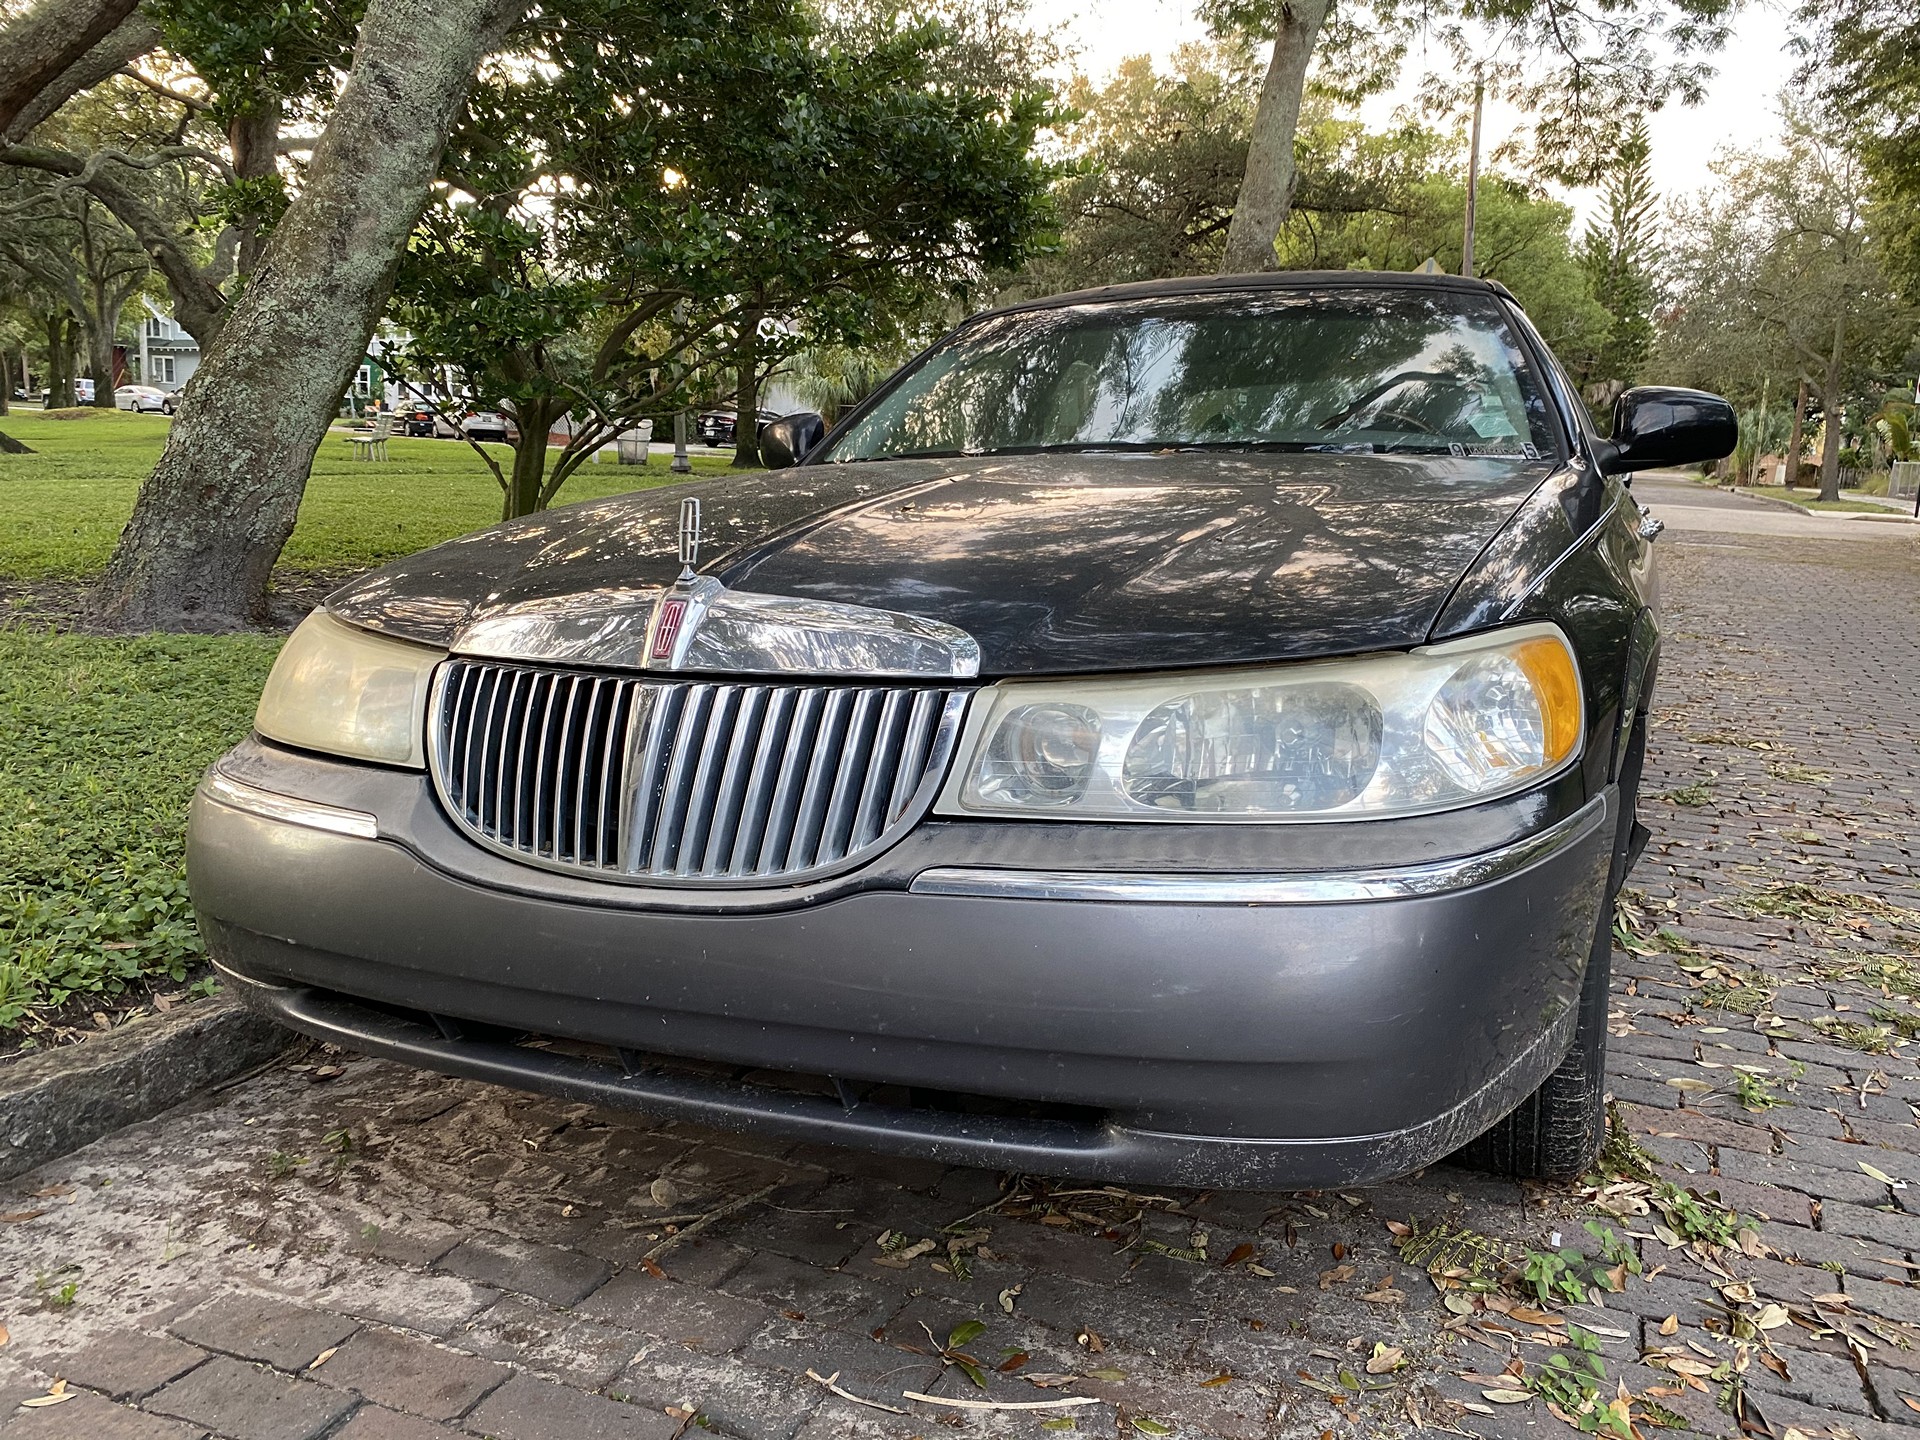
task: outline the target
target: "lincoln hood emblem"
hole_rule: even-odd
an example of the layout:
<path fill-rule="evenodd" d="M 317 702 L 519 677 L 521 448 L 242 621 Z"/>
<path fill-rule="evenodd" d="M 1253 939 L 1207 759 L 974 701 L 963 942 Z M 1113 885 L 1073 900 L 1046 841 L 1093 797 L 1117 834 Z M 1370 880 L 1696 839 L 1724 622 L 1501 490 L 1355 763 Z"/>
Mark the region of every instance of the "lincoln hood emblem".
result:
<path fill-rule="evenodd" d="M 682 568 L 677 583 L 684 585 L 694 580 L 701 538 L 701 507 L 698 498 L 688 497 L 681 501 L 679 529 L 679 558 Z"/>
<path fill-rule="evenodd" d="M 681 501 L 678 533 L 680 572 L 670 588 L 611 587 L 536 598 L 481 610 L 454 640 L 454 653 L 486 658 L 555 663 L 571 662 L 609 668 L 759 674 L 972 678 L 980 673 L 978 643 L 963 630 L 928 618 L 857 605 L 731 590 L 715 578 L 696 573 L 701 537 L 701 502 L 689 496 Z"/>

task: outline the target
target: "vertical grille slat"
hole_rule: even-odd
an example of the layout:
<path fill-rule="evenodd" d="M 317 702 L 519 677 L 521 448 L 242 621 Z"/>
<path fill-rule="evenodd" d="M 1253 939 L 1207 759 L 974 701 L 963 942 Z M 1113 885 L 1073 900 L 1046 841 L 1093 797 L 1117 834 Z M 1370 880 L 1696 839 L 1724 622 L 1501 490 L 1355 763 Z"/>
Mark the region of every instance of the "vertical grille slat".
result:
<path fill-rule="evenodd" d="M 456 821 L 478 840 L 529 862 L 634 882 L 688 884 L 771 883 L 833 867 L 872 848 L 930 799 L 957 731 L 961 691 L 905 685 L 619 677 L 512 663 L 458 659 L 449 663 L 437 686 L 431 752 L 435 787 Z"/>

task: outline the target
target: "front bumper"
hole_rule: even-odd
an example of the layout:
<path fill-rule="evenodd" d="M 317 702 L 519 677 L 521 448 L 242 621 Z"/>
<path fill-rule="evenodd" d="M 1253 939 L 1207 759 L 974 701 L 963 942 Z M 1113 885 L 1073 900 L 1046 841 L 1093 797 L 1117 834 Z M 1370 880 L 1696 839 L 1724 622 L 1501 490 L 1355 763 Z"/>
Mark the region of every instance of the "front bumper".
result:
<path fill-rule="evenodd" d="M 932 848 L 888 883 L 717 913 L 649 904 L 630 889 L 538 876 L 501 859 L 516 885 L 457 870 L 474 849 L 452 832 L 419 777 L 250 747 L 244 782 L 284 795 L 352 801 L 372 835 L 262 813 L 237 790 L 196 796 L 189 836 L 190 879 L 211 953 L 243 995 L 302 1031 L 432 1068 L 706 1123 L 982 1165 L 1121 1181 L 1250 1187 L 1349 1185 L 1408 1173 L 1464 1144 L 1535 1088 L 1566 1052 L 1615 836 L 1608 794 L 1499 849 L 1513 863 L 1460 865 L 1458 885 L 1397 892 L 1328 888 L 1354 871 L 1231 877 L 1269 887 L 1208 892 L 1225 877 L 1187 874 L 1177 890 L 1142 899 L 1109 870 L 1083 897 L 1046 899 L 1083 870 L 1058 865 L 988 875 Z M 1061 858 L 1088 859 L 1080 827 L 1056 827 Z M 699 1071 L 650 1064 L 633 1051 L 721 1063 Z M 523 1034 L 610 1048 L 599 1057 Z M 956 1101 L 955 1095 L 1006 1098 L 1016 1107 Z"/>

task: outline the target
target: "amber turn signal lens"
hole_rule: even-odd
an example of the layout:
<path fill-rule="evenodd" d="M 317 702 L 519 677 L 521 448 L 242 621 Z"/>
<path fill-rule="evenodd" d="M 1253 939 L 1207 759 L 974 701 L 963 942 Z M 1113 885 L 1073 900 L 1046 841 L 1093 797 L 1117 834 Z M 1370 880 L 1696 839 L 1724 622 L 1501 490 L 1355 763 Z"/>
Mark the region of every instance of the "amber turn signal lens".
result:
<path fill-rule="evenodd" d="M 1509 652 L 1535 688 L 1542 717 L 1547 766 L 1557 765 L 1575 749 L 1582 731 L 1581 692 L 1574 660 L 1564 641 L 1556 637 L 1543 635 L 1524 640 Z"/>

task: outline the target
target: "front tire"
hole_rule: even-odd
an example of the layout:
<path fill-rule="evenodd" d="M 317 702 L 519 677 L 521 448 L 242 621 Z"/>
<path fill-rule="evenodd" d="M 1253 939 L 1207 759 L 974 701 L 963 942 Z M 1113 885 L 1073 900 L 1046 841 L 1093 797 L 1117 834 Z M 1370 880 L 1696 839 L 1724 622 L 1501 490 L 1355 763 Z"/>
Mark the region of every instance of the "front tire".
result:
<path fill-rule="evenodd" d="M 1457 1161 L 1470 1167 L 1518 1178 L 1560 1181 L 1577 1180 L 1589 1170 L 1605 1143 L 1607 1016 L 1610 999 L 1614 902 L 1646 836 L 1637 818 L 1637 789 L 1644 761 L 1647 717 L 1639 716 L 1629 741 L 1620 774 L 1621 814 L 1601 911 L 1579 998 L 1574 1043 L 1562 1063 L 1516 1109 L 1456 1154 Z"/>

